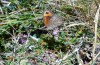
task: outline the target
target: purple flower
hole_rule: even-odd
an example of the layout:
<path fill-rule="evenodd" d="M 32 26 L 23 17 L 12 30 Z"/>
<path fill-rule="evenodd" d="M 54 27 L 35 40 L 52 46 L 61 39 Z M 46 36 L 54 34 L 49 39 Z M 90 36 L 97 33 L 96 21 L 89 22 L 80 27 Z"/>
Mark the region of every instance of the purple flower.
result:
<path fill-rule="evenodd" d="M 49 61 L 49 59 L 45 57 L 44 56 L 42 60 L 48 63 Z"/>
<path fill-rule="evenodd" d="M 53 34 L 54 36 L 58 34 L 59 31 L 58 28 L 56 28 L 53 30 Z"/>
<path fill-rule="evenodd" d="M 56 55 L 52 53 L 53 54 L 50 54 L 51 59 L 52 58 L 56 58 Z"/>
<path fill-rule="evenodd" d="M 27 39 L 28 36 L 25 34 L 21 34 L 23 35 L 19 36 L 19 38 L 18 42 L 21 43 L 26 43 Z"/>

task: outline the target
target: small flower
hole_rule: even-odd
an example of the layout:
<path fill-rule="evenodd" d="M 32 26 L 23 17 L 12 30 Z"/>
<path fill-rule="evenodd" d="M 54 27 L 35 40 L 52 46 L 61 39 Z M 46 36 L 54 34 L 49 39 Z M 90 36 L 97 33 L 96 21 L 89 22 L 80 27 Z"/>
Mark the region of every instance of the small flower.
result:
<path fill-rule="evenodd" d="M 59 31 L 58 28 L 56 28 L 53 30 L 53 34 L 54 36 L 58 34 Z"/>
<path fill-rule="evenodd" d="M 28 36 L 25 34 L 21 34 L 23 35 L 19 36 L 19 38 L 18 42 L 21 43 L 26 43 L 27 39 Z"/>
<path fill-rule="evenodd" d="M 49 61 L 49 59 L 45 57 L 42 59 L 43 61 L 48 63 Z"/>
<path fill-rule="evenodd" d="M 52 58 L 56 58 L 56 55 L 52 53 L 53 54 L 50 54 L 51 59 Z"/>

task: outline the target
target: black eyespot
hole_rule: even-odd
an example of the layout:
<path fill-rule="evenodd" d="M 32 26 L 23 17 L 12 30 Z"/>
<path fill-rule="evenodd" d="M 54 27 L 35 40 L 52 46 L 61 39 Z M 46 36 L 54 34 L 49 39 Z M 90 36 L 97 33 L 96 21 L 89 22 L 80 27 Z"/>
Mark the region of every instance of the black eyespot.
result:
<path fill-rule="evenodd" d="M 46 14 L 49 14 L 49 12 L 46 12 Z"/>

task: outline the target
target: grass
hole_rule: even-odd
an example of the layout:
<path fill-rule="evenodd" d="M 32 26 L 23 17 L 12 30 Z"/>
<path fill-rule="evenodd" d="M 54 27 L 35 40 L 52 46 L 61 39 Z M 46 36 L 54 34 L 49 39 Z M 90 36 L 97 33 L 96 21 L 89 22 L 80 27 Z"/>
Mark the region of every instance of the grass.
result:
<path fill-rule="evenodd" d="M 95 50 L 97 43 L 100 43 L 99 39 L 100 39 L 99 31 L 100 27 L 99 28 L 100 21 L 98 17 L 99 17 L 99 13 L 94 13 L 97 11 L 99 3 L 96 2 L 96 0 L 95 1 L 91 0 L 90 1 L 86 0 L 82 0 L 74 2 L 75 3 L 70 2 L 63 0 L 65 1 L 38 0 L 24 0 L 18 0 L 12 1 L 14 0 L 8 0 L 10 1 L 5 1 L 5 2 L 1 1 L 0 12 L 1 13 L 0 18 L 0 61 L 0 65 L 4 65 L 2 64 L 9 65 L 17 65 L 15 64 L 22 65 L 67 65 L 92 64 L 96 64 L 96 63 L 95 59 L 98 58 L 99 54 L 100 54 L 98 50 L 98 54 L 95 54 Z M 58 40 L 55 40 L 55 39 L 50 30 L 49 31 L 40 29 L 44 26 L 43 19 L 43 12 L 46 10 L 50 10 L 57 15 L 58 15 L 64 19 L 65 23 L 65 24 L 62 28 L 61 26 L 61 30 L 59 33 Z M 93 22 L 93 21 L 97 21 L 98 22 Z M 95 25 L 93 24 L 96 23 Z M 92 48 L 92 52 L 91 50 Z"/>

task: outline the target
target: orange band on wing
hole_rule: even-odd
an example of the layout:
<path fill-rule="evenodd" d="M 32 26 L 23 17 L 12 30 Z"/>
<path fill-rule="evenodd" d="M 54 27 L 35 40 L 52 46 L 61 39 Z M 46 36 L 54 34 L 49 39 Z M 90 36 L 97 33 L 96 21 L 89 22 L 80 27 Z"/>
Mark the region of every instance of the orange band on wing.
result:
<path fill-rule="evenodd" d="M 44 17 L 44 22 L 45 26 L 48 26 L 50 22 L 50 18 L 54 15 L 49 11 L 45 11 L 43 15 Z"/>
<path fill-rule="evenodd" d="M 49 22 L 48 16 L 47 18 L 45 15 L 44 20 L 45 27 L 46 26 L 48 26 Z"/>

